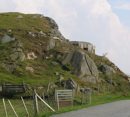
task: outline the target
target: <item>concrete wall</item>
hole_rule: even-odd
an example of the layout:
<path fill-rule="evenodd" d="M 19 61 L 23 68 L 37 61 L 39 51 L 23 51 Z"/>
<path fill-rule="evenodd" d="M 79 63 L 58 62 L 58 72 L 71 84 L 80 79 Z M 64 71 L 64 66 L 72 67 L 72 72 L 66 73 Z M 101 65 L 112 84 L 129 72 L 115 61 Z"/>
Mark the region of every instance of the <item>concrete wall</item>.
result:
<path fill-rule="evenodd" d="M 70 43 L 75 46 L 80 47 L 80 48 L 85 50 L 91 53 L 94 53 L 95 55 L 95 45 L 94 47 L 91 43 L 85 42 L 75 41 L 71 41 Z"/>

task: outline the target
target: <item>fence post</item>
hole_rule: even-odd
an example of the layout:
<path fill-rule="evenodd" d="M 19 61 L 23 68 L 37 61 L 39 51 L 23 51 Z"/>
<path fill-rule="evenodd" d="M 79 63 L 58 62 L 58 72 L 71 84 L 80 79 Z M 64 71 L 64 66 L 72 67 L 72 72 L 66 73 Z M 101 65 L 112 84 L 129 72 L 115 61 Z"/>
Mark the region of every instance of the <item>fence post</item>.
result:
<path fill-rule="evenodd" d="M 36 90 L 34 90 L 33 93 L 33 98 L 34 102 L 33 100 L 34 110 L 34 117 L 38 115 L 39 113 L 38 102 L 36 92 Z"/>
<path fill-rule="evenodd" d="M 48 104 L 36 93 L 36 95 L 44 104 L 54 112 L 56 111 Z"/>
<path fill-rule="evenodd" d="M 90 101 L 90 105 L 92 102 L 92 90 L 89 95 L 90 100 L 89 98 Z"/>
<path fill-rule="evenodd" d="M 56 97 L 57 106 L 58 112 L 60 107 L 59 100 L 57 92 L 57 89 L 55 95 L 56 93 Z"/>
<path fill-rule="evenodd" d="M 6 116 L 7 117 L 8 117 L 7 109 L 6 106 L 4 98 L 3 99 L 3 103 Z"/>
<path fill-rule="evenodd" d="M 29 113 L 26 105 L 22 96 L 21 99 L 22 101 L 27 114 L 27 117 L 29 117 Z"/>
<path fill-rule="evenodd" d="M 16 117 L 18 117 L 18 115 L 15 110 L 11 102 L 10 101 L 9 99 L 8 101 Z"/>

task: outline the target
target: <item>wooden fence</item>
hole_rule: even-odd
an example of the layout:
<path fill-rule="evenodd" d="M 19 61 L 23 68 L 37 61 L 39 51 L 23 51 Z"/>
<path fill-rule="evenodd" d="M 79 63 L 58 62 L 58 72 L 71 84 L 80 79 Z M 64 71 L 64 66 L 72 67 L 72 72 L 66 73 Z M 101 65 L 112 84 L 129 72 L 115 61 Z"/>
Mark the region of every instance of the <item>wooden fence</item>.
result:
<path fill-rule="evenodd" d="M 56 90 L 55 93 L 55 97 L 57 104 L 58 109 L 59 111 L 60 107 L 69 106 L 69 105 L 73 105 L 73 91 L 71 90 Z"/>

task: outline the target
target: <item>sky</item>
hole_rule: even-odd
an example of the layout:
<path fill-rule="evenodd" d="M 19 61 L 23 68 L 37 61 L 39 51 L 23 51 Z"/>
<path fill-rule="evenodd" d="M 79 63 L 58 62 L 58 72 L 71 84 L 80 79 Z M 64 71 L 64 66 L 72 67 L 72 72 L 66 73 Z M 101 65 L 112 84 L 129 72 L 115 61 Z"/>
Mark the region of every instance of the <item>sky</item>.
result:
<path fill-rule="evenodd" d="M 34 13 L 39 13 L 53 18 L 58 24 L 61 32 L 67 39 L 71 40 L 84 41 L 89 42 L 95 45 L 96 47 L 96 52 L 98 55 L 102 55 L 107 52 L 107 57 L 117 65 L 121 70 L 127 74 L 130 74 L 130 45 L 129 47 L 130 41 L 130 0 L 0 0 L 0 12 L 13 12 Z"/>

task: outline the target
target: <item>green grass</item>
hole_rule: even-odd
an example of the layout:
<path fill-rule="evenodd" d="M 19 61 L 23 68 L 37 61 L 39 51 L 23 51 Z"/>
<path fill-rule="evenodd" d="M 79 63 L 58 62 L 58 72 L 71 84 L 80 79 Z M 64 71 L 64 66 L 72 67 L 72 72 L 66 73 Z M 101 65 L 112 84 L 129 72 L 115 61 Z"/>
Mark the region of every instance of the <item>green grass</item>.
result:
<path fill-rule="evenodd" d="M 59 64 L 55 66 L 50 63 L 54 60 L 28 60 L 30 61 L 25 61 L 23 64 L 22 62 L 20 68 L 16 68 L 17 72 L 21 72 L 22 75 L 15 75 L 11 73 L 10 73 L 5 70 L 1 68 L 0 69 L 0 81 L 3 82 L 8 82 L 17 84 L 18 82 L 18 84 L 23 82 L 29 84 L 33 86 L 47 86 L 49 82 L 54 82 L 54 83 L 58 81 L 58 75 L 57 77 L 55 73 L 58 72 L 63 75 L 63 76 L 65 79 L 72 78 L 77 79 L 77 77 L 69 72 L 63 70 Z M 31 73 L 25 70 L 26 65 L 29 66 L 33 67 L 34 71 L 34 73 Z"/>
<path fill-rule="evenodd" d="M 32 17 L 36 15 L 32 14 L 29 14 L 15 13 L 1 13 L 0 16 L 1 21 L 0 19 L 1 30 L 2 29 L 10 29 L 17 30 L 15 29 L 28 30 L 32 30 L 32 28 L 36 30 L 39 30 L 48 31 L 49 27 L 50 29 L 48 22 L 44 17 L 42 18 L 40 18 L 40 16 L 36 18 L 34 18 Z M 23 18 L 20 19 L 16 18 L 20 15 L 24 16 L 23 17 Z"/>
<path fill-rule="evenodd" d="M 45 33 L 49 33 L 52 28 L 52 27 L 49 21 L 44 17 L 41 18 L 41 17 L 37 15 L 38 16 L 34 18 L 35 14 L 31 14 L 13 13 L 0 13 L 0 36 L 3 35 L 8 32 L 9 29 L 11 29 L 14 36 L 17 39 L 23 44 L 23 50 L 26 56 L 28 52 L 33 52 L 38 55 L 38 59 L 34 60 L 25 60 L 24 62 L 20 62 L 16 61 L 14 63 L 18 64 L 16 70 L 15 69 L 16 74 L 13 74 L 6 71 L 2 66 L 4 62 L 7 63 L 11 61 L 9 56 L 13 53 L 12 49 L 14 46 L 14 42 L 12 42 L 4 44 L 0 43 L 0 80 L 1 82 L 20 83 L 24 82 L 29 84 L 32 85 L 46 85 L 50 82 L 56 81 L 57 79 L 57 75 L 56 77 L 55 72 L 58 72 L 62 74 L 65 79 L 70 78 L 68 77 L 75 78 L 76 80 L 76 76 L 73 75 L 69 72 L 64 71 L 61 67 L 60 65 L 54 66 L 50 63 L 54 60 L 47 60 L 42 58 L 43 51 L 46 50 L 46 42 L 47 44 L 50 37 L 39 37 L 33 38 L 26 34 L 30 31 L 36 33 L 37 33 L 42 30 Z M 30 66 L 33 67 L 34 71 L 34 73 L 29 73 L 29 72 L 25 70 L 26 66 Z M 19 19 L 17 17 L 22 14 L 23 18 Z M 39 44 L 42 44 L 42 46 L 39 46 Z M 19 75 L 19 73 L 21 74 L 23 75 Z"/>
<path fill-rule="evenodd" d="M 125 96 L 121 93 L 117 92 L 119 93 L 111 94 L 113 93 L 98 94 L 92 95 L 92 103 L 90 104 L 82 104 L 78 102 L 77 104 L 77 101 L 75 102 L 73 107 L 66 107 L 62 108 L 58 111 L 54 112 L 51 112 L 51 110 L 47 108 L 44 104 L 39 101 L 39 108 L 40 112 L 38 117 L 48 117 L 54 114 L 58 114 L 67 112 L 72 111 L 78 110 L 80 109 L 87 108 L 89 107 L 98 105 L 112 102 L 120 100 L 129 100 L 130 98 L 130 94 L 129 94 L 126 96 Z M 12 104 L 14 107 L 16 111 L 19 116 L 20 117 L 24 117 L 26 114 L 26 112 L 23 106 L 23 104 L 21 100 L 19 99 L 11 99 Z M 31 100 L 25 100 L 25 102 L 31 116 L 32 117 L 33 117 L 34 113 L 33 106 L 33 101 Z M 5 100 L 9 116 L 10 117 L 14 117 L 14 114 L 6 98 Z M 0 117 L 4 117 L 5 115 L 4 109 L 3 106 L 2 99 L 0 99 Z M 50 103 L 50 101 L 47 102 L 56 110 L 57 110 L 55 105 L 55 104 L 52 103 L 52 99 Z M 54 99 L 53 100 L 54 102 Z"/>
<path fill-rule="evenodd" d="M 16 111 L 19 116 L 20 117 L 24 117 L 26 114 L 26 112 L 23 105 L 21 100 L 10 100 Z M 10 117 L 14 117 L 15 116 L 12 110 L 12 109 L 9 104 L 7 99 L 5 99 L 6 106 L 7 108 L 8 116 Z M 0 117 L 4 117 L 5 115 L 5 113 L 3 103 L 1 98 L 0 103 Z M 26 104 L 29 110 L 29 111 L 31 114 L 32 115 L 31 111 L 32 109 L 32 102 L 30 101 L 26 101 Z"/>
<path fill-rule="evenodd" d="M 0 44 L 0 77 L 1 75 L 0 80 L 4 82 L 19 83 L 23 82 L 28 83 L 32 85 L 46 85 L 51 81 L 56 81 L 57 77 L 55 76 L 55 72 L 58 72 L 62 74 L 65 79 L 70 78 L 74 78 L 81 86 L 84 85 L 88 85 L 82 82 L 74 75 L 69 72 L 63 70 L 60 65 L 54 66 L 50 63 L 54 60 L 53 59 L 49 60 L 46 60 L 42 58 L 47 44 L 50 37 L 48 37 L 50 36 L 38 38 L 40 37 L 33 38 L 28 35 L 27 36 L 28 31 L 31 31 L 35 33 L 40 31 L 41 30 L 46 34 L 50 32 L 52 28 L 52 27 L 49 21 L 44 17 L 40 18 L 40 16 L 34 18 L 35 14 L 31 14 L 13 13 L 1 13 L 0 16 L 0 34 L 5 34 L 10 29 L 12 29 L 12 32 L 15 37 L 23 44 L 23 51 L 26 56 L 28 52 L 33 52 L 41 59 L 37 59 L 33 61 L 29 60 L 24 61 L 23 63 L 19 63 L 16 61 L 14 62 L 18 63 L 18 67 L 16 70 L 17 73 L 21 72 L 24 75 L 15 75 L 10 73 L 6 71 L 2 67 L 3 62 L 10 62 L 10 54 L 12 54 L 12 49 L 14 42 L 4 44 Z M 49 51 L 46 53 L 50 53 L 53 55 L 54 53 L 63 51 L 62 55 L 63 54 L 65 50 L 70 49 L 69 52 L 72 48 L 70 44 L 68 44 L 60 43 L 58 47 L 53 51 Z M 100 56 L 92 55 L 92 58 L 98 66 L 101 62 L 103 62 L 109 65 L 113 64 L 109 61 L 110 60 L 104 59 Z M 26 66 L 30 66 L 34 68 L 35 73 L 29 73 L 25 70 Z M 118 83 L 124 82 L 122 77 L 117 77 L 120 75 L 116 76 L 115 76 L 114 80 L 120 82 Z M 20 19 L 16 18 L 20 15 L 24 16 Z M 43 44 L 40 46 L 38 45 Z M 124 84 L 122 87 L 125 86 Z"/>
<path fill-rule="evenodd" d="M 48 50 L 46 56 L 53 55 L 54 55 L 54 57 L 50 59 L 46 60 L 43 55 L 45 50 L 46 53 L 46 51 L 47 45 L 50 38 L 48 35 L 51 31 L 52 27 L 48 20 L 44 17 L 40 18 L 40 16 L 34 18 L 35 14 L 31 14 L 11 13 L 0 13 L 0 38 L 6 33 L 7 33 L 9 29 L 11 29 L 14 36 L 17 39 L 23 44 L 23 50 L 26 56 L 28 52 L 34 52 L 38 57 L 38 59 L 32 60 L 25 60 L 24 62 L 20 62 L 16 61 L 14 63 L 18 64 L 16 70 L 16 74 L 11 73 L 6 71 L 1 65 L 5 62 L 10 62 L 10 58 L 9 57 L 12 52 L 12 49 L 14 42 L 3 44 L 0 43 L 0 81 L 1 83 L 6 82 L 17 84 L 25 83 L 29 84 L 33 87 L 38 86 L 44 86 L 46 89 L 49 82 L 56 83 L 58 78 L 54 73 L 58 72 L 63 75 L 64 79 L 72 78 L 82 87 L 86 86 L 87 87 L 98 88 L 97 84 L 91 84 L 82 82 L 82 81 L 73 74 L 71 74 L 71 72 L 63 70 L 61 65 L 60 64 L 56 65 L 52 65 L 52 61 L 57 61 L 56 56 L 55 54 L 60 53 L 61 55 L 68 51 L 72 50 L 73 48 L 70 44 L 66 43 L 57 43 L 60 45 L 53 50 L 49 51 Z M 59 113 L 66 112 L 96 105 L 110 102 L 123 99 L 129 99 L 129 93 L 128 95 L 129 86 L 128 82 L 124 79 L 123 73 L 119 71 L 118 70 L 116 74 L 111 76 L 112 80 L 117 83 L 117 86 L 113 86 L 112 88 L 113 88 L 111 92 L 123 92 L 114 94 L 109 93 L 103 94 L 93 95 L 92 100 L 93 100 L 91 105 L 84 105 L 76 104 L 73 108 L 71 107 L 64 108 L 59 111 L 55 113 L 45 112 L 40 113 L 41 117 L 48 117 L 49 115 Z M 107 59 L 102 57 L 102 56 L 93 55 L 89 55 L 94 61 L 95 62 L 97 66 L 99 66 L 101 62 L 110 66 L 114 67 L 112 62 Z M 11 100 L 15 107 L 20 117 L 23 117 L 25 113 L 21 100 Z M 42 30 L 42 31 L 47 34 L 47 37 L 38 37 L 34 38 L 28 35 L 29 30 L 30 31 L 36 33 L 37 33 Z M 3 108 L 2 101 L 0 101 L 0 117 L 4 117 Z M 25 70 L 26 66 L 31 66 L 34 70 L 33 74 Z M 26 101 L 27 105 L 32 113 L 32 103 L 30 100 Z M 107 78 L 102 72 L 99 77 L 104 80 L 108 79 Z M 107 87 L 111 85 L 106 82 L 102 85 L 101 83 L 100 89 L 102 89 L 102 86 Z M 20 15 L 24 16 L 20 20 L 16 17 Z M 10 117 L 15 117 L 11 113 Z M 62 61 L 61 59 L 59 60 L 58 58 L 58 61 Z M 127 95 L 126 97 L 122 95 Z M 9 107 L 9 112 L 11 112 Z M 70 67 L 71 69 L 71 66 L 67 66 Z"/>
<path fill-rule="evenodd" d="M 129 96 L 123 96 L 123 94 L 122 93 L 110 94 L 112 93 L 107 93 L 105 94 L 93 95 L 92 98 L 92 103 L 91 104 L 75 105 L 72 107 L 67 107 L 63 108 L 60 110 L 54 113 L 53 111 L 53 113 L 51 112 L 45 113 L 40 115 L 40 117 L 48 117 L 54 114 L 58 114 L 67 112 L 71 111 L 75 111 L 80 109 L 87 108 L 89 107 L 98 105 L 112 102 L 122 100 L 129 100 L 130 98 L 130 93 Z"/>

